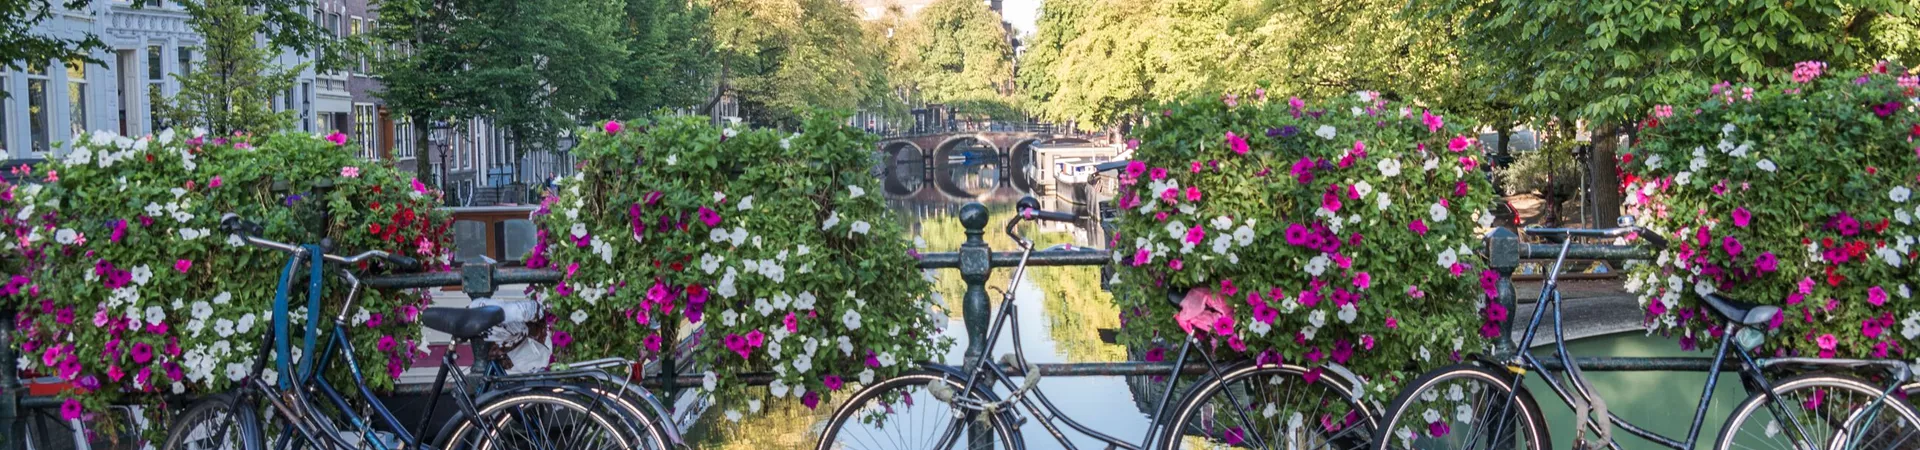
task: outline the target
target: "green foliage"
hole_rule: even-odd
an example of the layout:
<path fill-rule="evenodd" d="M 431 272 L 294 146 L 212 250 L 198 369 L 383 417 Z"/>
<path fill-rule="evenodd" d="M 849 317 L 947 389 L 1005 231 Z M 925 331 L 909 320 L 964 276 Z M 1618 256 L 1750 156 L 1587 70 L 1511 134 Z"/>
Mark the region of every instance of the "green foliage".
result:
<path fill-rule="evenodd" d="M 216 235 L 220 214 L 232 212 L 265 225 L 267 239 L 306 244 L 329 237 L 341 251 L 383 250 L 443 265 L 447 256 L 447 216 L 432 209 L 436 196 L 384 165 L 365 165 L 346 149 L 312 136 L 287 134 L 234 141 L 198 136 L 188 139 L 170 130 L 137 140 L 100 133 L 80 137 L 63 160 L 36 167 L 46 183 L 15 188 L 20 202 L 7 216 L 24 237 L 12 251 L 32 269 L 14 280 L 12 302 L 24 324 L 16 336 L 28 370 L 74 383 L 62 412 L 93 417 L 117 402 L 155 405 L 171 394 L 220 392 L 247 375 L 270 327 L 274 292 L 288 255 L 241 245 L 239 238 Z M 415 317 L 431 300 L 422 292 L 367 291 L 359 298 L 351 337 L 369 384 L 386 389 L 424 341 Z M 330 276 L 329 300 L 338 301 L 346 287 Z M 273 192 L 280 182 L 290 186 L 288 195 Z"/>
<path fill-rule="evenodd" d="M 1017 112 L 1009 104 L 1011 100 L 1002 94 L 1009 86 L 1013 71 L 1011 44 L 999 17 L 982 2 L 975 0 L 941 0 L 928 5 L 919 12 L 917 32 L 900 35 L 911 49 L 904 57 L 914 60 L 914 71 L 891 75 L 911 79 L 910 85 L 929 103 L 964 104 L 962 111 L 977 110 L 991 116 L 1006 117 Z"/>
<path fill-rule="evenodd" d="M 741 106 L 741 116 L 754 125 L 797 127 L 814 108 L 849 110 L 857 108 L 891 109 L 885 104 L 891 100 L 883 49 L 871 43 L 878 40 L 861 22 L 852 6 L 840 0 L 704 0 L 713 10 L 712 24 L 720 69 L 718 95 L 731 95 Z"/>
<path fill-rule="evenodd" d="M 576 117 L 614 95 L 612 86 L 622 73 L 621 61 L 629 57 L 618 14 L 622 4 L 611 0 L 541 0 L 533 1 L 496 2 L 474 1 L 459 10 L 473 19 L 459 22 L 475 29 L 455 31 L 470 33 L 461 51 L 468 57 L 462 69 L 462 82 L 477 85 L 485 118 L 508 132 L 512 141 L 538 148 L 552 148 L 562 131 L 577 127 Z"/>
<path fill-rule="evenodd" d="M 19 71 L 36 62 L 57 61 L 81 61 L 97 64 L 105 64 L 93 57 L 93 52 L 109 50 L 108 44 L 89 32 L 77 36 L 37 34 L 35 28 L 62 11 L 85 11 L 96 8 L 92 0 L 10 0 L 0 3 L 0 67 Z M 319 71 L 326 71 L 341 67 L 354 55 L 365 50 L 364 43 L 337 39 L 308 16 L 313 6 L 311 0 L 247 0 L 242 5 L 253 11 L 251 15 L 268 25 L 262 30 L 270 47 L 291 50 L 315 56 Z M 151 6 L 150 0 L 134 0 L 123 4 L 136 8 Z"/>
<path fill-rule="evenodd" d="M 1196 336 L 1250 357 L 1305 365 L 1340 364 L 1367 380 L 1361 390 L 1368 399 L 1383 400 L 1399 388 L 1396 381 L 1487 347 L 1506 311 L 1490 301 L 1493 275 L 1470 249 L 1493 218 L 1487 210 L 1492 192 L 1464 135 L 1473 128 L 1456 120 L 1441 126 L 1441 118 L 1364 93 L 1309 105 L 1250 96 L 1234 105 L 1209 96 L 1161 106 L 1158 120 L 1135 132 L 1140 141 L 1133 164 L 1123 171 L 1116 252 L 1120 279 L 1115 291 L 1124 312 L 1122 341 L 1137 348 L 1170 345 L 1184 333 L 1168 294 L 1187 297 Z"/>
<path fill-rule="evenodd" d="M 760 413 L 759 399 L 749 399 L 740 374 L 765 371 L 780 374 L 769 391 L 776 398 L 792 397 L 813 406 L 847 384 L 883 379 L 938 356 L 947 343 L 939 341 L 928 283 L 916 268 L 901 227 L 881 198 L 878 182 L 867 174 L 872 137 L 842 124 L 844 115 L 812 114 L 799 133 L 711 125 L 702 117 L 670 117 L 655 122 L 609 123 L 585 134 L 574 154 L 583 162 L 581 174 L 561 180 L 558 195 L 547 199 L 537 217 L 542 233 L 528 266 L 562 268 L 563 282 L 539 294 L 562 320 L 555 327 L 555 346 L 565 354 L 593 357 L 616 355 L 651 357 L 687 323 L 705 323 L 707 333 L 698 350 L 700 362 L 712 368 L 701 388 L 718 394 L 722 405 L 749 405 L 747 413 Z M 738 421 L 740 410 L 725 414 Z"/>
<path fill-rule="evenodd" d="M 1920 83 L 1915 76 L 1846 72 L 1806 82 L 1719 86 L 1684 97 L 1679 114 L 1659 113 L 1641 134 L 1644 143 L 1627 156 L 1629 211 L 1644 217 L 1643 224 L 1672 241 L 1656 262 L 1630 271 L 1627 287 L 1640 295 L 1652 330 L 1680 335 L 1683 348 L 1718 340 L 1726 329 L 1700 299 L 1703 292 L 1783 308 L 1785 312 L 1758 328 L 1770 334 L 1767 353 L 1844 358 L 1913 357 L 1913 340 L 1920 335 L 1920 304 L 1911 297 L 1919 276 L 1915 238 L 1920 235 L 1920 200 L 1911 194 L 1920 187 L 1920 155 L 1909 140 L 1920 130 L 1920 118 L 1908 106 Z M 1810 80 L 1805 71 L 1794 77 Z"/>
<path fill-rule="evenodd" d="M 175 75 L 181 84 L 181 91 L 172 98 L 164 111 L 170 125 L 183 129 L 200 127 L 217 136 L 227 136 L 236 131 L 269 132 L 285 128 L 293 119 L 291 110 L 275 112 L 271 107 L 272 101 L 292 87 L 296 75 L 306 66 L 278 67 L 268 49 L 256 46 L 264 18 L 250 13 L 243 2 L 236 0 L 206 0 L 183 3 L 191 15 L 189 22 L 206 41 L 201 51 L 206 57 L 198 69 L 185 76 Z"/>
<path fill-rule="evenodd" d="M 710 91 L 710 80 L 717 68 L 712 58 L 713 46 L 709 21 L 712 12 L 707 7 L 678 0 L 626 0 L 621 32 L 632 55 L 620 61 L 620 73 L 612 84 L 613 94 L 589 115 L 600 117 L 637 117 L 664 108 L 682 108 L 698 104 Z"/>
<path fill-rule="evenodd" d="M 1876 39 L 1870 31 L 1914 20 L 1916 12 L 1910 3 L 1897 0 L 1765 0 L 1735 3 L 1716 0 L 1491 0 L 1419 0 L 1412 5 L 1430 16 L 1456 17 L 1463 28 L 1458 42 L 1465 52 L 1487 61 L 1490 70 L 1482 76 L 1538 114 L 1616 122 L 1633 118 L 1663 100 L 1683 94 L 1692 86 L 1726 80 L 1776 80 L 1792 62 L 1823 58 L 1838 67 L 1863 68 L 1882 57 L 1906 59 L 1914 57 L 1912 44 Z M 1893 35 L 1911 36 L 1909 31 Z"/>

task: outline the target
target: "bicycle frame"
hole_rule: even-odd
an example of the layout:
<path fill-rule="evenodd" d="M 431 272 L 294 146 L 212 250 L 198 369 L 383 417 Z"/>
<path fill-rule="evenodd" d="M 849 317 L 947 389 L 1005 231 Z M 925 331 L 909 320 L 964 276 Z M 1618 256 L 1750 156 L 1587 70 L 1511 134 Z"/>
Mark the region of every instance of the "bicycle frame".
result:
<path fill-rule="evenodd" d="M 1589 402 L 1598 395 L 1587 391 L 1584 377 L 1565 346 L 1566 341 L 1562 324 L 1561 300 L 1557 287 L 1557 279 L 1573 239 L 1567 239 L 1548 273 L 1534 312 L 1510 362 L 1504 364 L 1513 375 L 1510 383 L 1515 386 L 1497 417 L 1502 417 L 1516 398 L 1529 370 L 1540 372 L 1550 389 L 1568 406 L 1575 404 L 1574 393 Z M 1740 361 L 1738 373 L 1749 392 L 1761 392 L 1770 397 L 1769 405 L 1780 405 L 1780 401 L 1773 393 L 1773 387 L 1762 370 L 1774 362 L 1812 362 L 1797 358 L 1784 358 L 1772 360 L 1756 360 L 1746 348 L 1733 344 L 1733 336 L 1743 327 L 1729 322 L 1726 337 L 1719 344 L 1686 438 L 1679 440 L 1645 429 L 1609 411 L 1605 420 L 1635 436 L 1673 449 L 1692 449 L 1697 444 L 1714 391 L 1730 348 Z M 1560 383 L 1561 374 L 1548 369 L 1529 351 L 1549 305 L 1552 309 L 1556 356 L 1564 367 L 1573 387 L 1572 392 Z M 1797 416 L 1776 411 L 1776 415 L 1786 417 L 1796 431 L 1803 437 L 1811 434 Z M 1582 427 L 1598 425 L 1590 415 L 1577 418 Z M 1492 436 L 1503 436 L 1503 424 L 1495 427 Z M 1620 450 L 1616 440 L 1608 440 L 1609 449 Z M 1879 402 L 1886 400 L 1884 396 L 1871 407 L 1877 415 Z M 1847 363 L 1838 360 L 1824 363 Z"/>
<path fill-rule="evenodd" d="M 1201 361 L 1205 361 L 1211 376 L 1219 376 L 1221 370 L 1204 348 L 1193 345 L 1196 339 L 1188 335 L 1167 378 L 1169 385 L 1155 409 L 1152 424 L 1138 445 L 1099 432 L 1065 415 L 1048 399 L 1037 385 L 1025 395 L 1019 396 L 1018 401 L 1030 415 L 1044 419 L 1039 422 L 1065 449 L 1074 450 L 1078 449 L 1053 422 L 1057 418 L 1076 432 L 1103 442 L 1112 448 L 1139 450 L 1150 447 L 1159 431 L 1175 389 L 1171 385 L 1178 378 L 1191 350 L 1198 349 Z M 1003 326 L 1011 323 L 1015 358 L 1022 362 L 1026 361 L 1020 342 L 1018 321 L 1013 319 L 1016 309 L 1014 290 L 1010 289 L 1004 294 L 1000 309 L 988 331 L 984 345 L 976 361 L 970 362 L 966 372 L 968 376 L 960 393 L 972 392 L 984 376 L 993 378 L 985 381 L 991 385 L 996 383 L 1016 392 L 1020 389 L 1000 365 L 992 361 L 990 356 Z M 967 428 L 966 423 L 977 411 L 955 419 L 934 448 L 949 448 L 960 439 L 958 430 Z M 1017 284 L 1024 274 L 1028 260 L 1032 253 L 1032 244 L 1022 241 L 1023 250 L 1020 261 L 1010 279 L 1010 286 Z M 1267 442 L 1253 430 L 1248 430 L 1250 442 L 1262 443 Z M 1239 402 L 1230 390 L 1223 390 L 1235 404 Z M 1245 411 L 1238 411 L 1244 422 L 1251 423 Z M 1024 449 L 1024 442 L 1013 442 L 1013 448 Z M 1030 378 L 1039 374 L 1027 374 Z"/>

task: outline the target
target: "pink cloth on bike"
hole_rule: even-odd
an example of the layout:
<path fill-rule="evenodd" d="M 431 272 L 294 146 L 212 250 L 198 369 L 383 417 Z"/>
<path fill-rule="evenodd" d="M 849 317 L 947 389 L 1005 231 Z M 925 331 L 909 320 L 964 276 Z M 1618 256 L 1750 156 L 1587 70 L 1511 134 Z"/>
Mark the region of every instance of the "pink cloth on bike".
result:
<path fill-rule="evenodd" d="M 1189 291 L 1180 304 L 1181 309 L 1175 316 L 1176 323 L 1190 334 L 1194 333 L 1195 328 L 1218 332 L 1216 324 L 1224 317 L 1232 321 L 1233 307 L 1210 288 L 1196 288 Z"/>

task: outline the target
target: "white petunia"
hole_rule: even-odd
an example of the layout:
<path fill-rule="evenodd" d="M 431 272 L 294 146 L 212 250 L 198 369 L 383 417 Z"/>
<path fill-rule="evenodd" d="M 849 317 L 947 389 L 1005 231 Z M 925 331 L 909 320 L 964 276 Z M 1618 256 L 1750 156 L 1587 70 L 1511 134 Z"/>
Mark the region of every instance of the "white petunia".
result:
<path fill-rule="evenodd" d="M 725 311 L 721 314 L 722 324 L 729 327 L 736 326 L 738 320 L 740 316 L 736 311 L 730 309 Z"/>
<path fill-rule="evenodd" d="M 737 410 L 728 409 L 730 410 L 726 410 L 724 414 L 725 418 L 731 422 L 739 422 L 743 417 L 742 413 Z"/>
<path fill-rule="evenodd" d="M 1187 232 L 1188 228 L 1184 223 L 1179 220 L 1173 220 L 1163 227 L 1169 235 L 1177 239 L 1183 239 Z"/>
<path fill-rule="evenodd" d="M 837 210 L 830 212 L 829 218 L 824 221 L 821 229 L 824 230 L 832 229 L 840 223 L 840 219 L 838 216 Z"/>
<path fill-rule="evenodd" d="M 141 265 L 134 268 L 130 271 L 131 278 L 137 285 L 144 286 L 148 284 L 152 278 L 153 272 L 148 265 Z"/>
<path fill-rule="evenodd" d="M 216 320 L 214 323 L 214 331 L 221 337 L 229 337 L 234 335 L 236 323 L 231 320 L 222 318 Z"/>
<path fill-rule="evenodd" d="M 1213 228 L 1217 230 L 1225 230 L 1230 228 L 1233 226 L 1233 222 L 1231 218 L 1224 216 L 1218 216 L 1210 222 Z"/>
<path fill-rule="evenodd" d="M 1904 186 L 1896 186 L 1890 190 L 1888 194 L 1889 199 L 1897 203 L 1903 203 L 1909 199 L 1911 195 L 1911 190 Z"/>
<path fill-rule="evenodd" d="M 718 381 L 716 372 L 708 371 L 704 373 L 702 380 L 702 389 L 710 392 L 715 390 Z"/>
<path fill-rule="evenodd" d="M 1317 255 L 1309 260 L 1303 269 L 1306 273 L 1316 277 L 1321 275 L 1327 268 L 1331 262 L 1325 255 Z"/>
<path fill-rule="evenodd" d="M 768 386 L 770 394 L 775 398 L 784 398 L 790 390 L 790 388 L 783 380 L 775 379 Z"/>
<path fill-rule="evenodd" d="M 1371 195 L 1373 191 L 1373 186 L 1366 181 L 1363 180 L 1353 184 L 1353 187 L 1359 195 L 1360 198 L 1364 198 Z"/>
<path fill-rule="evenodd" d="M 1775 172 L 1777 168 L 1776 164 L 1769 159 L 1763 159 L 1756 163 L 1756 166 L 1762 170 L 1769 172 Z"/>
<path fill-rule="evenodd" d="M 1337 314 L 1337 318 L 1344 323 L 1351 323 L 1357 319 L 1357 310 L 1353 303 L 1348 303 L 1342 306 L 1341 306 Z"/>
<path fill-rule="evenodd" d="M 1212 240 L 1211 249 L 1215 254 L 1226 255 L 1233 245 L 1233 236 L 1229 235 L 1221 235 Z"/>
<path fill-rule="evenodd" d="M 1445 222 L 1449 216 L 1449 213 L 1446 207 L 1438 203 L 1430 204 L 1429 211 L 1430 219 L 1434 222 Z"/>
<path fill-rule="evenodd" d="M 57 243 L 64 245 L 70 245 L 77 242 L 78 234 L 75 230 L 69 229 L 61 229 L 56 232 L 55 239 Z"/>
<path fill-rule="evenodd" d="M 576 324 L 580 324 L 585 322 L 589 317 L 588 313 L 583 310 L 576 310 L 570 315 L 570 319 Z"/>
<path fill-rule="evenodd" d="M 1327 323 L 1326 311 L 1322 310 L 1313 310 L 1308 317 L 1310 325 L 1315 328 L 1323 327 Z"/>
<path fill-rule="evenodd" d="M 1251 244 L 1256 236 L 1254 231 L 1251 227 L 1243 225 L 1233 232 L 1233 238 L 1237 245 L 1242 246 L 1247 246 Z"/>
<path fill-rule="evenodd" d="M 1689 170 L 1697 172 L 1706 168 L 1709 166 L 1707 158 L 1702 157 L 1697 157 L 1690 160 L 1689 165 Z"/>
<path fill-rule="evenodd" d="M 1458 262 L 1458 253 L 1452 249 L 1448 249 L 1438 254 L 1436 263 L 1442 268 L 1449 268 Z"/>
<path fill-rule="evenodd" d="M 1379 161 L 1376 166 L 1383 176 L 1390 177 L 1396 177 L 1402 172 L 1402 165 L 1397 159 L 1391 158 L 1386 158 Z"/>
<path fill-rule="evenodd" d="M 144 319 L 147 324 L 160 324 L 164 322 L 165 316 L 164 310 L 158 306 L 149 306 L 144 311 Z"/>
<path fill-rule="evenodd" d="M 727 242 L 730 236 L 726 229 L 719 228 L 710 229 L 709 236 L 709 240 L 714 243 L 720 243 Z"/>
<path fill-rule="evenodd" d="M 803 311 L 813 310 L 817 299 L 810 291 L 806 291 L 797 296 L 793 303 L 794 308 Z"/>
<path fill-rule="evenodd" d="M 851 226 L 852 232 L 860 234 L 867 234 L 871 228 L 871 224 L 865 221 L 855 221 Z"/>
<path fill-rule="evenodd" d="M 855 185 L 848 185 L 849 193 L 849 198 L 858 198 L 863 196 L 867 193 L 861 186 Z"/>
<path fill-rule="evenodd" d="M 1692 177 L 1692 172 L 1681 172 L 1674 176 L 1674 183 L 1678 185 L 1685 185 L 1689 184 Z"/>
<path fill-rule="evenodd" d="M 243 363 L 228 363 L 225 372 L 228 378 L 233 381 L 240 381 L 248 374 L 248 366 Z"/>
<path fill-rule="evenodd" d="M 244 334 L 245 333 L 249 333 L 257 322 L 257 315 L 250 313 L 241 317 L 236 326 L 236 332 Z"/>
<path fill-rule="evenodd" d="M 1265 336 L 1271 331 L 1271 325 L 1257 320 L 1247 323 L 1247 330 L 1258 336 Z"/>
<path fill-rule="evenodd" d="M 845 326 L 850 330 L 856 330 L 860 328 L 861 324 L 861 316 L 856 310 L 849 309 L 843 314 L 842 321 Z"/>
<path fill-rule="evenodd" d="M 869 367 L 858 374 L 858 378 L 863 385 L 869 385 L 872 383 L 876 373 Z"/>
<path fill-rule="evenodd" d="M 1337 131 L 1332 125 L 1320 125 L 1313 134 L 1327 140 L 1333 140 L 1337 135 Z"/>
<path fill-rule="evenodd" d="M 670 154 L 665 161 L 668 166 L 673 166 L 677 165 L 677 154 Z"/>
<path fill-rule="evenodd" d="M 846 336 L 841 336 L 837 338 L 837 347 L 844 353 L 842 355 L 851 356 L 854 348 L 850 338 Z"/>
<path fill-rule="evenodd" d="M 736 205 L 736 209 L 740 211 L 745 211 L 753 209 L 753 204 L 754 196 L 749 195 L 745 197 Z"/>
<path fill-rule="evenodd" d="M 731 244 L 737 247 L 743 245 L 746 241 L 748 237 L 748 232 L 741 227 L 735 227 L 729 237 Z"/>

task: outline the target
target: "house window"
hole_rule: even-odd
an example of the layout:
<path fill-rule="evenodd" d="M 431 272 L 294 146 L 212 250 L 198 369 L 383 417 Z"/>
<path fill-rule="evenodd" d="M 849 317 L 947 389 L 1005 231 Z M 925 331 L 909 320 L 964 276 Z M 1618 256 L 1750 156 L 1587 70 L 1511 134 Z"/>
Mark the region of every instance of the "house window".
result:
<path fill-rule="evenodd" d="M 0 102 L 0 157 L 10 156 L 9 137 L 10 123 L 9 119 L 12 108 L 8 107 L 5 102 Z M 4 90 L 5 86 L 9 86 L 9 80 L 5 72 L 0 72 L 0 90 Z"/>
<path fill-rule="evenodd" d="M 35 63 L 30 65 L 27 72 L 28 92 L 28 128 L 30 139 L 30 150 L 37 153 L 46 152 L 50 149 L 51 137 L 50 117 L 51 113 L 48 100 L 48 81 L 44 63 Z"/>
<path fill-rule="evenodd" d="M 68 62 L 67 67 L 70 126 L 72 135 L 76 136 L 88 129 L 87 98 L 87 83 L 86 66 L 84 62 L 76 60 Z"/>
<path fill-rule="evenodd" d="M 165 127 L 162 115 L 165 108 L 164 88 L 165 78 L 164 59 L 161 46 L 151 44 L 148 48 L 148 87 L 150 132 L 157 132 Z"/>
<path fill-rule="evenodd" d="M 179 70 L 183 77 L 192 75 L 193 49 L 190 47 L 180 47 L 177 55 Z"/>
<path fill-rule="evenodd" d="M 378 159 L 377 146 L 377 133 L 375 119 L 375 105 L 354 105 L 354 132 L 355 140 L 360 143 L 362 159 Z"/>
<path fill-rule="evenodd" d="M 414 143 L 409 118 L 403 116 L 396 120 L 393 129 L 394 147 L 394 159 L 405 159 L 413 157 L 412 147 Z"/>
<path fill-rule="evenodd" d="M 328 16 L 328 30 L 337 38 L 343 37 L 341 24 L 342 20 L 341 15 L 336 13 L 330 13 Z"/>

